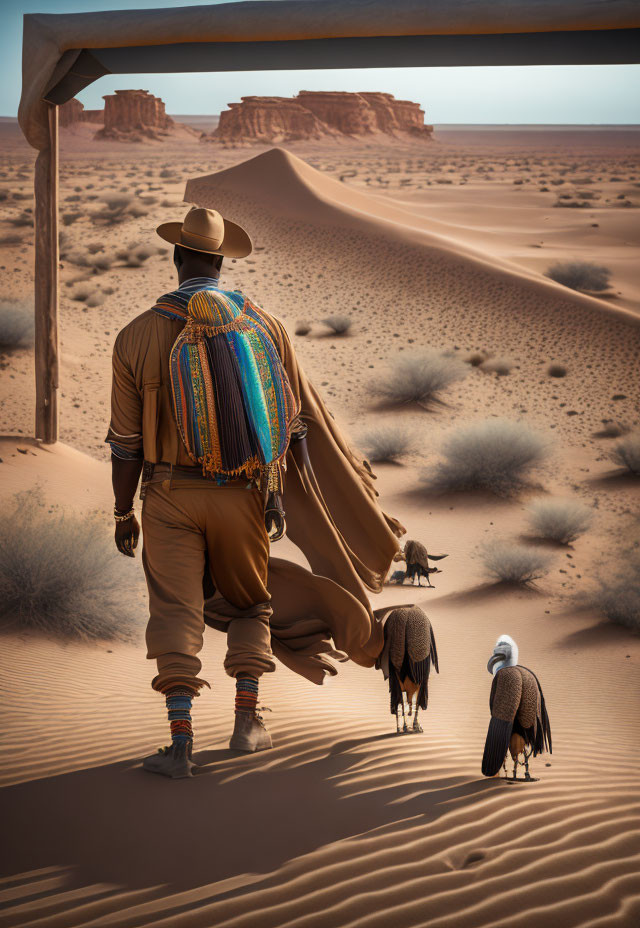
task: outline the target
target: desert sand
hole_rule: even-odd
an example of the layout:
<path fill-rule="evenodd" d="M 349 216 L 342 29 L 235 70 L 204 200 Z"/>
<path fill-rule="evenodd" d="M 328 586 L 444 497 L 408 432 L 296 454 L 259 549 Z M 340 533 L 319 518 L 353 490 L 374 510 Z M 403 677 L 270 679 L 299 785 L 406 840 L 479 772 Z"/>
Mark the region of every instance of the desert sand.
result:
<path fill-rule="evenodd" d="M 640 484 L 616 470 L 609 457 L 611 439 L 596 437 L 607 420 L 637 428 L 640 318 L 638 133 L 631 131 L 445 131 L 429 146 L 301 145 L 290 150 L 233 150 L 185 140 L 172 146 L 95 144 L 79 129 L 63 138 L 61 213 L 79 214 L 64 225 L 61 283 L 61 442 L 47 449 L 33 443 L 33 358 L 29 349 L 4 354 L 0 363 L 0 485 L 5 508 L 17 493 L 38 486 L 48 503 L 64 511 L 102 512 L 110 532 L 110 477 L 106 445 L 111 347 L 117 330 L 173 284 L 172 265 L 153 231 L 157 223 L 184 215 L 183 198 L 216 208 L 250 228 L 256 248 L 248 260 L 225 263 L 222 278 L 285 321 L 301 361 L 356 447 L 371 426 L 403 423 L 414 433 L 417 449 L 400 464 L 375 465 L 382 506 L 408 526 L 408 534 L 448 554 L 433 590 L 386 587 L 374 606 L 415 601 L 427 611 L 435 631 L 442 673 L 432 677 L 423 735 L 396 736 L 382 674 L 347 663 L 320 688 L 279 667 L 260 688 L 275 749 L 250 758 L 227 751 L 234 683 L 222 671 L 223 639 L 209 630 L 202 658 L 213 689 L 195 702 L 197 778 L 173 783 L 143 773 L 139 760 L 167 740 L 163 705 L 152 691 L 142 643 L 74 644 L 5 629 L 2 650 L 3 707 L 2 744 L 3 855 L 0 926 L 215 926 L 219 928 L 388 928 L 392 926 L 629 928 L 640 921 L 638 810 L 638 638 L 575 598 L 592 589 L 597 571 L 610 570 L 637 511 Z M 549 439 L 551 452 L 531 488 L 511 499 L 425 492 L 419 481 L 453 428 L 496 415 L 525 421 Z M 517 639 L 522 663 L 539 673 L 551 718 L 555 751 L 532 762 L 533 784 L 482 779 L 479 766 L 489 717 L 486 660 L 502 631 Z M 549 575 L 524 590 L 487 582 L 477 553 L 484 540 L 526 538 L 526 507 L 533 498 L 572 495 L 596 510 L 593 527 L 570 547 L 556 547 Z M 510 362 L 506 377 L 474 368 L 431 409 L 380 409 L 373 389 L 394 358 L 424 348 L 444 349 L 463 356 L 482 349 Z M 3 297 L 31 299 L 32 250 L 28 223 L 33 157 L 9 126 L 0 126 L 6 140 L 1 163 Z M 549 263 L 577 259 L 605 264 L 612 269 L 612 290 L 601 297 L 574 292 L 543 277 Z M 104 215 L 104 195 L 129 195 L 141 214 L 111 223 Z M 553 207 L 563 188 L 599 193 L 587 208 Z M 122 566 L 145 621 L 140 559 Z M 350 335 L 332 337 L 320 321 L 334 312 L 352 317 Z M 86 267 L 91 242 L 108 258 L 105 269 Z M 305 562 L 286 539 L 273 553 Z M 550 362 L 566 365 L 565 378 L 547 376 Z M 299 320 L 311 323 L 309 335 L 293 335 Z M 151 246 L 148 256 L 135 258 L 137 245 Z"/>

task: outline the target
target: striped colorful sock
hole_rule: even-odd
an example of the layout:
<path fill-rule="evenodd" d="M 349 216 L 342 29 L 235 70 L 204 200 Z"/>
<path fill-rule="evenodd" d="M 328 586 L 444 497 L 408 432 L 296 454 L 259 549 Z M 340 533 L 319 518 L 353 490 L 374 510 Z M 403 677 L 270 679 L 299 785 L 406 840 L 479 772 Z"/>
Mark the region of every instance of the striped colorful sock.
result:
<path fill-rule="evenodd" d="M 257 706 L 258 688 L 258 679 L 250 676 L 243 676 L 236 679 L 235 712 L 254 712 Z"/>
<path fill-rule="evenodd" d="M 166 703 L 170 725 L 172 743 L 188 741 L 192 743 L 193 735 L 191 716 L 192 698 L 194 694 L 188 689 L 180 687 L 170 690 L 166 695 Z"/>

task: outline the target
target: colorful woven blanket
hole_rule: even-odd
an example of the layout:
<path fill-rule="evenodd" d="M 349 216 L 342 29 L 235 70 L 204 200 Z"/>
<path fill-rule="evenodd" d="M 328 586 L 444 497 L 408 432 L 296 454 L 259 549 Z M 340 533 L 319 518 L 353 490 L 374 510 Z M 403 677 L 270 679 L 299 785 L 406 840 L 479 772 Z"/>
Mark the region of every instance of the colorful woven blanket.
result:
<path fill-rule="evenodd" d="M 193 461 L 201 464 L 205 475 L 225 475 L 229 477 L 266 478 L 268 487 L 274 490 L 279 480 L 279 466 L 289 444 L 291 422 L 297 411 L 294 396 L 275 344 L 259 311 L 241 293 L 204 288 L 191 295 L 186 308 L 186 325 L 174 343 L 170 356 L 170 373 L 176 422 L 185 448 Z M 184 307 L 172 303 L 169 295 L 157 303 L 155 311 L 177 318 L 185 318 Z"/>

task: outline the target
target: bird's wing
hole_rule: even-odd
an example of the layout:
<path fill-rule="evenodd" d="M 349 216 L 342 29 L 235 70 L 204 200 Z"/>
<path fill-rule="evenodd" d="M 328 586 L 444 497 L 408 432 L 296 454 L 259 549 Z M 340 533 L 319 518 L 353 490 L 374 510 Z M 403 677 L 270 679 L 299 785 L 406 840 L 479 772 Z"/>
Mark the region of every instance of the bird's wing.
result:
<path fill-rule="evenodd" d="M 482 774 L 489 777 L 496 775 L 502 765 L 508 749 L 514 722 L 519 706 L 522 693 L 522 678 L 516 667 L 506 667 L 498 671 L 494 678 L 491 691 L 490 700 L 491 718 L 485 744 L 482 762 Z"/>
<path fill-rule="evenodd" d="M 535 673 L 528 668 L 522 668 L 526 670 L 532 675 L 538 687 L 540 699 L 540 713 L 537 720 L 537 725 L 536 738 L 534 744 L 534 755 L 541 753 L 545 749 L 552 754 L 552 740 L 550 722 L 542 689 L 539 681 Z"/>
<path fill-rule="evenodd" d="M 430 626 L 430 655 L 433 666 L 437 673 L 439 673 L 439 669 L 438 658 L 435 639 L 432 623 Z"/>

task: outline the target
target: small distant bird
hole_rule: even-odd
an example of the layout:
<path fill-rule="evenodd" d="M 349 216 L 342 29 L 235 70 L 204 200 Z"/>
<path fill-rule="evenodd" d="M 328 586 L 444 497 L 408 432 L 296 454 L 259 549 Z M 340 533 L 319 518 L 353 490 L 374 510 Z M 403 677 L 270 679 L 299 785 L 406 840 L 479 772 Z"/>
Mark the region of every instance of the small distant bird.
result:
<path fill-rule="evenodd" d="M 420 607 L 398 607 L 390 612 L 384 626 L 384 646 L 376 666 L 383 670 L 384 678 L 389 680 L 390 704 L 391 714 L 396 715 L 397 733 L 423 732 L 418 720 L 418 708 L 426 709 L 428 701 L 428 681 L 432 662 L 435 669 L 439 674 L 438 659 L 433 631 L 428 617 Z M 413 722 L 411 731 L 407 725 L 406 714 L 411 716 L 413 712 Z M 403 726 L 401 730 L 399 717 L 402 712 Z M 405 698 L 407 703 L 407 712 L 405 715 Z"/>
<path fill-rule="evenodd" d="M 405 544 L 402 552 L 398 552 L 394 557 L 394 561 L 399 561 L 404 560 L 406 564 L 406 576 L 410 578 L 413 584 L 416 576 L 418 580 L 418 586 L 421 586 L 420 580 L 423 576 L 427 579 L 427 587 L 434 588 L 430 581 L 430 574 L 438 572 L 438 568 L 429 566 L 429 560 L 438 561 L 449 555 L 432 555 L 428 554 L 426 547 L 420 542 L 413 540 L 407 540 Z"/>
<path fill-rule="evenodd" d="M 522 754 L 525 771 L 524 780 L 531 780 L 528 763 L 530 756 L 535 756 L 547 750 L 552 754 L 552 744 L 550 724 L 540 683 L 533 672 L 518 664 L 518 646 L 509 635 L 500 635 L 486 668 L 493 676 L 490 698 L 491 718 L 485 744 L 481 773 L 488 777 L 495 776 L 503 765 L 506 773 L 506 756 L 508 750 L 513 761 L 513 780 L 517 779 L 518 757 Z"/>

